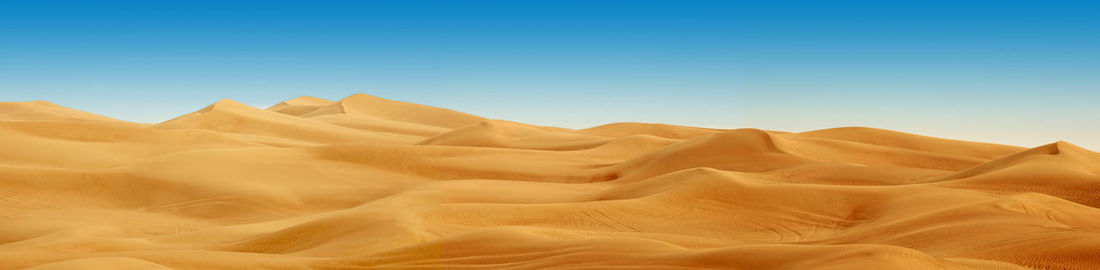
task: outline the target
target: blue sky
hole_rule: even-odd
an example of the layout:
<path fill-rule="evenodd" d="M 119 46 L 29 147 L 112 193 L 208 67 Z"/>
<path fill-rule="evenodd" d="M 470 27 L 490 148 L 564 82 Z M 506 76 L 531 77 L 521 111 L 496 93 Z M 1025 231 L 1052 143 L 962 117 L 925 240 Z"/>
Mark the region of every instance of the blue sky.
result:
<path fill-rule="evenodd" d="M 228 97 L 261 108 L 301 95 L 337 99 L 360 91 L 382 97 L 444 107 L 489 117 L 539 124 L 578 128 L 619 121 L 656 122 L 727 128 L 751 127 L 792 132 L 842 126 L 870 126 L 943 137 L 1031 146 L 1061 140 L 1100 150 L 1100 25 L 1100 5 L 1091 1 L 376 1 L 114 1 L 43 1 L 1 0 L 0 5 L 0 100 L 47 100 L 70 107 L 131 121 L 160 122 Z"/>

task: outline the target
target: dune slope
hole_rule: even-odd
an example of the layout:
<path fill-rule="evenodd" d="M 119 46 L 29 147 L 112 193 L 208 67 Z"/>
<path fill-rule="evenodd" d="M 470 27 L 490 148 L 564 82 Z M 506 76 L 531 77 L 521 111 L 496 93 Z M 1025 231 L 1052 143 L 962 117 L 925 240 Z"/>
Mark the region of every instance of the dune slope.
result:
<path fill-rule="evenodd" d="M 336 101 L 301 96 L 261 110 L 228 99 L 157 125 L 130 123 L 43 102 L 0 102 L 0 269 L 1100 269 L 1100 154 L 1064 141 L 1031 148 L 951 140 L 870 128 L 841 128 L 795 133 L 748 129 L 723 130 L 658 124 L 618 123 L 576 130 L 494 120 L 445 109 L 358 94 Z"/>

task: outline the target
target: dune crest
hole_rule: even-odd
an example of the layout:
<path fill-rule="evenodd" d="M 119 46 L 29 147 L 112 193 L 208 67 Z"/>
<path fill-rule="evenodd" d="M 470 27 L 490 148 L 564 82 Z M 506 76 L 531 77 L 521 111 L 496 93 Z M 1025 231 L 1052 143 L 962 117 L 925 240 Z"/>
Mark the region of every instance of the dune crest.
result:
<path fill-rule="evenodd" d="M 115 119 L 90 113 L 72 109 L 65 107 L 46 101 L 29 101 L 27 102 L 0 102 L 0 119 L 7 121 L 79 121 L 84 120 L 107 121 L 120 121 Z"/>
<path fill-rule="evenodd" d="M 231 133 L 242 134 L 250 138 L 257 136 L 268 137 L 264 139 L 257 139 L 257 142 L 281 141 L 315 143 L 352 142 L 373 143 L 389 143 L 413 140 L 413 138 L 404 138 L 397 135 L 368 133 L 315 120 L 259 109 L 232 100 L 226 99 L 214 103 L 195 112 L 157 124 L 156 128 L 181 129 L 201 129 Z"/>
<path fill-rule="evenodd" d="M 535 127 L 512 122 L 497 120 L 485 120 L 473 125 L 459 128 L 424 140 L 418 143 L 425 145 L 438 145 L 505 148 L 546 150 L 574 150 L 590 148 L 605 143 L 606 139 L 570 132 L 561 132 L 546 130 Z"/>
<path fill-rule="evenodd" d="M 1100 154 L 1063 141 L 1031 148 L 944 139 L 873 128 L 847 127 L 795 133 L 754 129 L 715 129 L 644 123 L 615 123 L 577 130 L 490 119 L 446 109 L 358 94 L 336 101 L 312 97 L 293 98 L 262 110 L 228 99 L 156 125 L 125 122 L 44 102 L 0 102 L 0 229 L 0 269 L 607 269 L 1100 269 L 1100 190 Z"/>
<path fill-rule="evenodd" d="M 334 103 L 304 115 L 304 117 L 311 117 L 329 114 L 345 114 L 365 116 L 383 119 L 406 122 L 449 128 L 456 128 L 477 123 L 485 118 L 451 110 L 429 106 L 386 99 L 364 94 L 354 94 Z"/>
<path fill-rule="evenodd" d="M 278 112 L 295 116 L 300 116 L 314 111 L 328 105 L 335 103 L 334 101 L 315 97 L 303 96 L 281 102 L 266 109 L 267 110 Z"/>

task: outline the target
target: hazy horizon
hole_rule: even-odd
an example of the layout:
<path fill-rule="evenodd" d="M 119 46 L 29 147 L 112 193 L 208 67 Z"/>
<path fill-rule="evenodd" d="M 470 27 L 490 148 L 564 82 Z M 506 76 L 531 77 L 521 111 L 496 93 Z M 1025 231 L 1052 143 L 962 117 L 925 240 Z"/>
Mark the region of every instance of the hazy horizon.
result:
<path fill-rule="evenodd" d="M 162 122 L 224 98 L 263 108 L 300 95 L 335 99 L 356 93 L 452 109 L 482 116 L 541 125 L 581 128 L 614 122 L 652 122 L 720 128 L 755 128 L 786 131 L 802 131 L 845 126 L 866 126 L 954 139 L 1032 146 L 1063 140 L 1096 150 L 1100 145 L 1100 75 L 1098 4 L 1084 1 L 956 2 L 889 3 L 846 1 L 844 6 L 813 2 L 640 1 L 634 2 L 545 1 L 311 2 L 307 5 L 283 1 L 159 1 L 154 3 L 138 1 L 0 1 L 0 91 L 3 101 L 42 100 L 127 121 Z"/>

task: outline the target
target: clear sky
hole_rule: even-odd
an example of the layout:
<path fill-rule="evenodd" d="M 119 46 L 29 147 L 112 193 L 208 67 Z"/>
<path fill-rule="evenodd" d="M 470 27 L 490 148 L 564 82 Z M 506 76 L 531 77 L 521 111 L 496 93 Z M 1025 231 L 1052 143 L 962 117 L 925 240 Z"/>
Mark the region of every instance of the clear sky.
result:
<path fill-rule="evenodd" d="M 798 132 L 840 126 L 869 126 L 943 137 L 1030 146 L 1061 140 L 1100 150 L 1100 1 L 471 1 L 86 1 L 0 0 L 0 101 L 47 100 L 70 107 L 131 121 L 159 122 L 197 109 L 224 97 L 262 108 L 301 95 L 338 99 L 357 92 L 411 102 L 445 107 L 493 118 L 576 128 L 621 121 L 656 122 L 726 128 L 750 127 Z"/>

